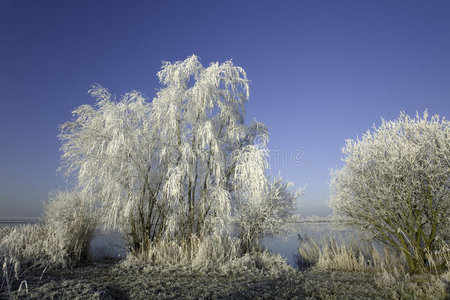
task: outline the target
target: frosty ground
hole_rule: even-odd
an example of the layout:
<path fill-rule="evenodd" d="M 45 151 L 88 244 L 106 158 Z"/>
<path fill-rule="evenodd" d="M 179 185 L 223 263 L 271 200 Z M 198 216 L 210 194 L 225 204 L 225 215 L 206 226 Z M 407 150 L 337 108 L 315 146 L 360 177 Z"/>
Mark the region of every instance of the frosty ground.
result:
<path fill-rule="evenodd" d="M 81 265 L 67 270 L 59 269 L 47 271 L 42 275 L 42 271 L 31 272 L 22 278 L 28 285 L 28 296 L 23 285 L 20 293 L 17 292 L 19 283 L 15 282 L 13 297 L 35 299 L 191 299 L 345 299 L 380 299 L 407 298 L 407 295 L 401 295 L 392 287 L 384 287 L 380 285 L 372 274 L 345 272 L 304 271 L 292 270 L 275 275 L 256 269 L 249 269 L 227 274 L 214 271 L 202 273 L 184 268 L 160 268 L 143 264 L 126 265 L 118 261 L 112 260 Z M 6 298 L 8 294 L 1 294 Z"/>

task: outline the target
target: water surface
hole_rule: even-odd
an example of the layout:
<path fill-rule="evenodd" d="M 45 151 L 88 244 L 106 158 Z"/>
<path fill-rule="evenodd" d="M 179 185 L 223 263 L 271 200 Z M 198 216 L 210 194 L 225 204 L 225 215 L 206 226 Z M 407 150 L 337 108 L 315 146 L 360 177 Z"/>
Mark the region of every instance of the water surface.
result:
<path fill-rule="evenodd" d="M 348 235 L 353 235 L 354 232 L 349 228 L 344 227 L 335 223 L 329 222 L 319 222 L 315 223 L 311 222 L 307 222 L 303 223 L 299 223 L 289 224 L 285 226 L 287 234 L 266 238 L 263 239 L 263 245 L 270 250 L 280 254 L 285 257 L 288 263 L 293 266 L 296 266 L 296 262 L 295 255 L 298 253 L 299 241 L 298 235 L 300 234 L 303 238 L 306 236 L 318 239 L 323 236 L 333 235 L 337 235 L 341 236 L 345 239 Z"/>

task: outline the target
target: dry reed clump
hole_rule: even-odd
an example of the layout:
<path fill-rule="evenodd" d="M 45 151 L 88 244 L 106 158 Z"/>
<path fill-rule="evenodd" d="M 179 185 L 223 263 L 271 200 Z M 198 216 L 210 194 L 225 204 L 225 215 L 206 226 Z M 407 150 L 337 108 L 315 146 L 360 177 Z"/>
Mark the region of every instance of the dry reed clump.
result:
<path fill-rule="evenodd" d="M 227 235 L 214 234 L 209 237 L 201 239 L 193 236 L 190 249 L 185 245 L 181 245 L 176 241 L 163 240 L 149 247 L 149 252 L 128 255 L 126 261 L 121 264 L 127 266 L 144 261 L 150 262 L 154 265 L 167 267 L 186 268 L 202 272 L 218 272 L 224 274 L 231 274 L 250 271 L 257 271 L 269 274 L 279 274 L 285 271 L 292 270 L 287 264 L 285 259 L 279 255 L 265 251 L 256 251 L 249 253 L 244 253 L 241 248 L 241 243 L 239 239 L 230 237 Z"/>
<path fill-rule="evenodd" d="M 11 296 L 11 288 L 15 278 L 17 282 L 27 270 L 39 269 L 45 272 L 48 268 L 67 267 L 76 262 L 88 259 L 90 243 L 93 237 L 98 220 L 88 209 L 85 201 L 81 194 L 72 192 L 56 192 L 51 195 L 50 200 L 46 203 L 44 219 L 38 224 L 17 226 L 1 230 L 0 249 L 0 261 L 2 268 L 1 281 L 6 284 L 8 295 Z M 17 288 L 21 288 L 24 281 Z"/>
<path fill-rule="evenodd" d="M 51 195 L 50 201 L 46 203 L 44 219 L 38 224 L 16 226 L 2 231 L 0 243 L 0 253 L 5 256 L 17 259 L 22 266 L 36 267 L 38 266 L 61 265 L 66 266 L 70 263 L 80 261 L 87 259 L 90 244 L 97 226 L 97 219 L 83 206 L 83 202 L 79 194 L 66 192 L 56 192 Z"/>
<path fill-rule="evenodd" d="M 320 239 L 299 236 L 300 240 L 300 246 L 298 250 L 297 261 L 299 269 L 315 268 L 314 270 L 329 271 L 367 272 L 376 274 L 375 282 L 378 287 L 385 289 L 391 299 L 397 299 L 443 299 L 448 296 L 449 274 L 449 265 L 450 249 L 447 242 L 441 241 L 440 250 L 428 255 L 428 272 L 421 274 L 409 274 L 406 259 L 403 254 L 386 247 L 376 247 L 373 242 L 358 241 L 355 237 L 346 240 L 341 236 L 324 236 Z"/>
<path fill-rule="evenodd" d="M 3 226 L 5 227 L 0 227 L 0 241 L 6 236 L 10 233 L 13 228 L 13 226 Z"/>
<path fill-rule="evenodd" d="M 45 225 L 51 233 L 57 239 L 62 251 L 73 261 L 84 261 L 88 260 L 90 255 L 89 251 L 91 242 L 94 237 L 95 231 L 99 223 L 100 219 L 89 196 L 84 193 L 77 191 L 56 191 L 51 194 L 49 200 L 45 205 Z"/>
<path fill-rule="evenodd" d="M 2 269 L 0 280 L 1 281 L 0 292 L 5 291 L 7 295 L 11 298 L 11 290 L 22 289 L 23 284 L 27 287 L 27 281 L 20 281 L 24 274 L 29 270 L 38 269 L 44 273 L 48 267 L 63 266 L 67 266 L 68 262 L 67 256 L 61 250 L 61 245 L 57 239 L 49 231 L 47 227 L 42 224 L 36 224 L 32 225 L 27 225 L 17 226 L 11 229 L 0 241 L 0 262 Z"/>
<path fill-rule="evenodd" d="M 427 299 L 431 300 L 436 299 L 448 299 L 448 293 L 446 285 L 441 276 L 430 274 L 405 274 L 400 276 L 397 274 L 392 274 L 385 270 L 384 270 L 375 277 L 375 283 L 378 288 L 383 289 L 387 297 L 391 299 Z"/>
<path fill-rule="evenodd" d="M 230 260 L 224 264 L 218 267 L 219 272 L 223 274 L 234 274 L 247 273 L 247 272 L 252 274 L 257 273 L 265 274 L 273 276 L 279 276 L 283 274 L 290 274 L 295 270 L 286 263 L 286 259 L 281 256 L 281 255 L 264 250 L 260 252 L 246 253 L 241 257 Z"/>
<path fill-rule="evenodd" d="M 50 231 L 48 227 L 41 223 L 38 224 L 17 226 L 11 229 L 9 233 L 2 238 L 0 242 L 0 252 L 4 256 L 16 259 L 22 267 L 36 267 L 45 266 L 53 264 L 66 265 L 67 263 L 67 257 L 63 251 L 61 251 L 63 246 L 60 240 Z"/>
<path fill-rule="evenodd" d="M 3 255 L 0 259 L 1 273 L 0 278 L 2 282 L 0 288 L 0 297 L 2 291 L 5 289 L 9 296 L 11 295 L 11 288 L 12 280 L 14 279 L 19 280 L 18 276 L 20 268 L 20 264 L 16 258 L 5 255 Z"/>
<path fill-rule="evenodd" d="M 201 239 L 192 235 L 189 247 L 187 243 L 180 243 L 176 240 L 163 239 L 143 248 L 149 251 L 132 252 L 126 257 L 130 261 L 138 260 L 146 262 L 150 262 L 156 265 L 163 266 L 190 266 L 196 269 L 206 269 L 233 259 L 240 256 L 239 242 L 227 236 L 223 236 L 216 234 L 209 237 Z"/>

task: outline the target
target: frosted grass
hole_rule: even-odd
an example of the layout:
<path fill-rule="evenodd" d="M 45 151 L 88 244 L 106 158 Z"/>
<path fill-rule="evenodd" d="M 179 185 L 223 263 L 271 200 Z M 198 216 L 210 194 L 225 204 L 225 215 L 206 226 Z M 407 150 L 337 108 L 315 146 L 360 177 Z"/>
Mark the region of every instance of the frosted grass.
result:
<path fill-rule="evenodd" d="M 289 265 L 296 267 L 297 263 L 296 255 L 298 254 L 299 240 L 299 235 L 318 238 L 322 236 L 326 236 L 339 234 L 346 240 L 355 235 L 355 231 L 348 227 L 345 227 L 339 224 L 332 222 L 304 222 L 300 223 L 293 223 L 285 225 L 284 229 L 288 234 L 264 238 L 262 242 L 267 249 L 278 253 L 284 257 Z"/>
<path fill-rule="evenodd" d="M 354 229 L 346 228 L 331 222 L 310 222 L 306 223 L 292 223 L 285 226 L 286 235 L 276 235 L 272 237 L 267 237 L 262 240 L 262 244 L 266 249 L 279 254 L 286 259 L 287 263 L 292 267 L 296 267 L 296 255 L 298 251 L 299 244 L 298 235 L 319 238 L 324 235 L 334 235 L 339 234 L 345 238 L 347 236 L 354 236 Z M 118 231 L 110 230 L 106 230 L 98 229 L 91 243 L 91 252 L 94 259 L 113 258 L 122 258 L 126 256 L 127 250 L 127 244 L 126 240 Z M 15 222 L 0 222 L 0 227 L 5 226 L 18 226 L 28 224 L 28 221 L 23 220 Z"/>

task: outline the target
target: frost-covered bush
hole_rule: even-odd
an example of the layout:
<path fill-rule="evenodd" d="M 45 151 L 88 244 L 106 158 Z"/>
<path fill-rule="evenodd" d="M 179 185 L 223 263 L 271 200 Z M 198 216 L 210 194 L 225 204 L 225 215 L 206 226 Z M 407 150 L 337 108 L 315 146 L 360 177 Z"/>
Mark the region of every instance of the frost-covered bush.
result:
<path fill-rule="evenodd" d="M 44 225 L 51 236 L 57 240 L 62 252 L 74 261 L 84 261 L 88 259 L 90 246 L 92 240 L 100 219 L 94 206 L 94 202 L 87 194 L 80 191 L 55 191 L 50 195 L 50 199 L 45 204 L 45 208 Z"/>
<path fill-rule="evenodd" d="M 127 236 L 131 250 L 137 257 L 152 257 L 156 247 L 171 248 L 170 253 L 186 252 L 179 257 L 193 258 L 199 244 L 206 243 L 211 236 L 232 234 L 234 221 L 238 221 L 244 250 L 248 251 L 256 239 L 261 237 L 263 233 L 273 233 L 288 216 L 297 195 L 288 191 L 288 185 L 280 180 L 272 183 L 267 179 L 264 171 L 267 166 L 265 159 L 258 159 L 258 153 L 266 153 L 266 143 L 261 144 L 252 152 L 257 136 L 268 137 L 266 126 L 255 121 L 249 124 L 244 123 L 245 105 L 249 97 L 249 86 L 245 71 L 230 61 L 221 64 L 213 63 L 204 68 L 196 55 L 192 55 L 185 60 L 173 63 L 165 62 L 158 76 L 162 87 L 151 103 L 136 91 L 126 94 L 117 101 L 103 86 L 93 86 L 89 93 L 98 100 L 94 106 L 82 105 L 73 112 L 73 120 L 64 124 L 61 130 L 63 168 L 68 176 L 74 176 L 81 190 L 97 194 L 97 205 L 104 213 L 104 222 L 108 227 L 118 228 Z M 256 177 L 241 177 L 244 160 L 247 173 L 255 171 Z M 256 153 L 254 162 L 246 158 L 248 153 Z M 248 213 L 246 218 L 242 218 L 243 212 Z"/>
<path fill-rule="evenodd" d="M 449 122 L 436 115 L 429 120 L 426 110 L 423 117 L 410 118 L 406 113 L 401 113 L 399 119 L 394 121 L 382 121 L 381 126 L 365 133 L 361 140 L 348 140 L 343 150 L 345 166 L 341 169 L 332 171 L 331 190 L 331 205 L 335 211 L 349 217 L 349 223 L 372 234 L 377 239 L 404 254 L 410 271 L 419 272 L 431 268 L 444 269 L 449 266 L 443 260 L 436 266 L 432 266 L 430 261 L 435 260 L 440 245 L 436 240 L 441 239 L 448 243 L 450 239 L 450 129 Z"/>

